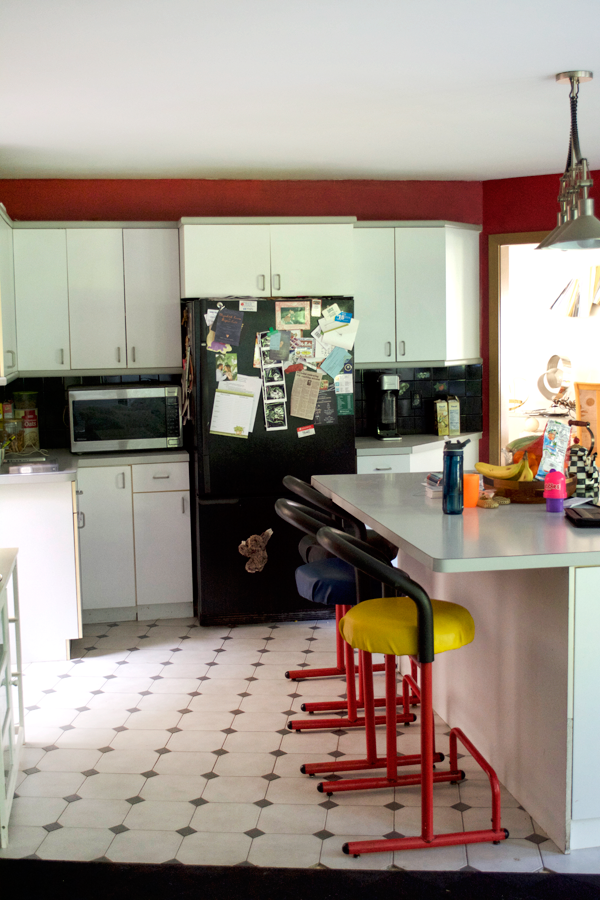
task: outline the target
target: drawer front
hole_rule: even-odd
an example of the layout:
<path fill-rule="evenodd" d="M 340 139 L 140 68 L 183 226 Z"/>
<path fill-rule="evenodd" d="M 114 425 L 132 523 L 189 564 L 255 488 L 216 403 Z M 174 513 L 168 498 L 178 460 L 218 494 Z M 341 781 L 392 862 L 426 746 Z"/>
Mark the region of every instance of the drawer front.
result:
<path fill-rule="evenodd" d="M 404 473 L 410 471 L 410 454 L 403 454 L 401 455 L 361 456 L 357 456 L 357 473 L 362 474 L 379 473 L 383 474 Z"/>
<path fill-rule="evenodd" d="M 163 491 L 180 491 L 189 489 L 189 468 L 187 463 L 183 463 L 151 464 L 137 464 L 132 466 L 132 481 L 134 493 Z"/>

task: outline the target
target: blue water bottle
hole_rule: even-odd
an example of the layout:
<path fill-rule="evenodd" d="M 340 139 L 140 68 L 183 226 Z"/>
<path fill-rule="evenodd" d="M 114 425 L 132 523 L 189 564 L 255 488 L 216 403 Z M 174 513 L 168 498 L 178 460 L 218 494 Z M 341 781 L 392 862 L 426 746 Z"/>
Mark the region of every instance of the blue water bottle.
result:
<path fill-rule="evenodd" d="M 452 442 L 448 440 L 445 444 L 443 454 L 443 513 L 451 515 L 462 514 L 463 508 L 463 448 L 471 441 L 468 439 L 463 442 L 458 441 Z"/>

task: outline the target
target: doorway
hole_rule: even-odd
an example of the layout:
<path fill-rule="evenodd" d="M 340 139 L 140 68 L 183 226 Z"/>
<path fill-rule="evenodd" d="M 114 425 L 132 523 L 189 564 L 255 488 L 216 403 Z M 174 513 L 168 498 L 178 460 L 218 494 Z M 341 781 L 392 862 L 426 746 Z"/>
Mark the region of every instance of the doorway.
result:
<path fill-rule="evenodd" d="M 524 433 L 542 433 L 560 383 L 583 381 L 600 383 L 600 301 L 600 294 L 596 289 L 600 268 L 600 251 L 536 251 L 537 244 L 545 236 L 544 232 L 489 236 L 490 280 L 489 315 L 490 390 L 489 407 L 490 462 L 500 464 L 504 462 L 502 450 L 510 441 Z M 558 368 L 558 376 L 551 374 L 554 366 Z M 567 396 L 574 399 L 572 387 Z"/>

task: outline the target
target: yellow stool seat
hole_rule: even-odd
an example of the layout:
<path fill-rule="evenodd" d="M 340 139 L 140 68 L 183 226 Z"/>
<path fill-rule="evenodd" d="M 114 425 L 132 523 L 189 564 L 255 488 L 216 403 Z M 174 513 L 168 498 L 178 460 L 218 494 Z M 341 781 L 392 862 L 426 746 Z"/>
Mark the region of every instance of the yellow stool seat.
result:
<path fill-rule="evenodd" d="M 354 606 L 340 621 L 340 632 L 345 641 L 354 648 L 372 653 L 400 656 L 405 655 L 414 656 L 418 655 L 418 630 L 417 607 L 409 597 L 386 597 L 368 600 Z M 434 626 L 434 653 L 457 649 L 473 641 L 475 634 L 474 621 L 468 610 L 457 604 L 432 599 Z"/>

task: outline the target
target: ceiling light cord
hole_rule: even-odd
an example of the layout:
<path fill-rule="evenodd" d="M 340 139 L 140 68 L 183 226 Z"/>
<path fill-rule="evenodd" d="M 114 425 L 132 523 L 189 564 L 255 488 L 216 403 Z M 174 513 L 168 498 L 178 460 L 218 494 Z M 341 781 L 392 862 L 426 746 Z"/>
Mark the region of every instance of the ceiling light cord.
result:
<path fill-rule="evenodd" d="M 594 204 L 588 193 L 594 182 L 590 175 L 588 161 L 581 154 L 578 131 L 577 114 L 579 84 L 593 79 L 593 72 L 580 70 L 560 73 L 556 77 L 557 82 L 570 83 L 569 101 L 570 105 L 570 129 L 569 148 L 565 170 L 560 179 L 558 225 L 539 245 L 537 249 L 600 249 L 600 223 L 594 214 Z"/>

